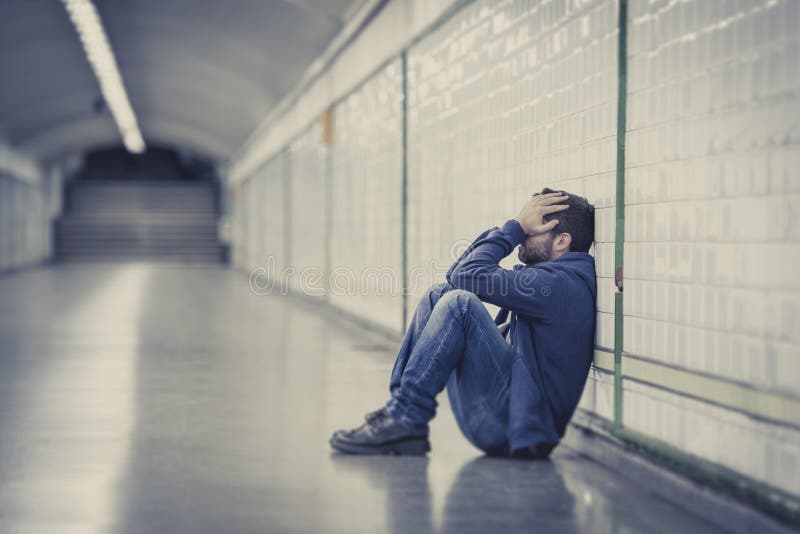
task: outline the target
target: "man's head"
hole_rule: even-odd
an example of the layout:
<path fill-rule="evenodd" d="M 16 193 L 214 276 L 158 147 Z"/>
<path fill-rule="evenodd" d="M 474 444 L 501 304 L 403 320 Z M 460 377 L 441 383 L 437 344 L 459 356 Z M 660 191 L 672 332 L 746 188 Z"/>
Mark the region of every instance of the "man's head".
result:
<path fill-rule="evenodd" d="M 545 188 L 541 192 L 533 195 L 553 193 L 561 193 L 569 198 L 561 203 L 569 205 L 568 209 L 555 213 L 551 213 L 543 216 L 543 222 L 547 222 L 556 218 L 560 222 L 549 232 L 534 236 L 528 236 L 519 248 L 518 257 L 521 261 L 527 264 L 533 264 L 558 258 L 567 252 L 587 252 L 594 240 L 594 208 L 585 198 L 562 191 Z"/>

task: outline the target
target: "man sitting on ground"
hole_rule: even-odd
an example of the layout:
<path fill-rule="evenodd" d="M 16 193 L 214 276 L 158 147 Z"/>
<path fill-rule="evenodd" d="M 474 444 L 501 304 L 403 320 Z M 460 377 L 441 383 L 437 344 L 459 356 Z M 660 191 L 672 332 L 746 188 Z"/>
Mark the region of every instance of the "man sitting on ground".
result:
<path fill-rule="evenodd" d="M 436 397 L 445 387 L 459 428 L 473 445 L 491 455 L 545 459 L 562 438 L 583 390 L 593 356 L 596 304 L 596 277 L 593 257 L 588 252 L 594 238 L 594 207 L 583 197 L 545 188 L 526 203 L 517 218 L 482 233 L 450 268 L 443 283 L 430 288 L 417 307 L 396 360 L 390 380 L 390 399 L 382 408 L 367 414 L 361 427 L 334 432 L 329 444 L 338 451 L 356 454 L 424 454 L 429 451 L 428 424 L 435 415 Z M 521 263 L 509 270 L 498 265 L 518 244 Z M 501 307 L 494 321 L 482 301 Z"/>

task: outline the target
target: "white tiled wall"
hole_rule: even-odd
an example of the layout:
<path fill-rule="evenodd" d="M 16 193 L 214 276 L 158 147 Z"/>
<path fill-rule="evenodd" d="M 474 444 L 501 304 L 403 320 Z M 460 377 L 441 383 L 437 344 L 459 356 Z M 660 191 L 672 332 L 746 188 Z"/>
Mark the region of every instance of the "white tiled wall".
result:
<path fill-rule="evenodd" d="M 233 217 L 236 221 L 232 235 L 232 241 L 234 254 L 233 258 L 234 264 L 245 270 L 250 271 L 257 267 L 255 248 L 259 227 L 256 212 L 258 198 L 255 175 L 238 184 L 238 196 L 234 194 L 232 202 Z"/>
<path fill-rule="evenodd" d="M 33 185 L 0 173 L 0 271 L 37 264 L 50 257 L 52 252 L 51 217 L 49 202 L 49 192 L 44 185 Z"/>
<path fill-rule="evenodd" d="M 289 278 L 292 288 L 314 296 L 319 295 L 325 287 L 324 279 L 317 279 L 315 272 L 325 274 L 326 226 L 327 222 L 326 205 L 326 166 L 327 148 L 322 139 L 322 129 L 318 121 L 291 144 L 291 216 L 290 233 L 291 261 L 296 273 Z"/>
<path fill-rule="evenodd" d="M 800 176 L 800 35 L 796 32 L 800 3 L 793 0 L 752 1 L 646 0 L 629 3 L 628 122 L 626 156 L 625 351 L 786 395 L 800 396 L 800 328 L 800 283 L 790 270 L 800 259 Z M 478 1 L 468 4 L 408 50 L 408 221 L 409 315 L 427 285 L 440 281 L 456 254 L 479 232 L 514 216 L 530 193 L 549 185 L 584 195 L 597 207 L 595 256 L 598 275 L 597 348 L 614 349 L 614 271 L 618 1 Z M 336 106 L 330 189 L 330 258 L 348 295 L 331 295 L 332 303 L 392 329 L 400 329 L 402 299 L 390 294 L 378 295 L 374 283 L 401 274 L 402 101 L 400 60 L 388 65 Z M 624 386 L 624 424 L 679 448 L 798 494 L 800 432 L 626 379 Z M 322 203 L 324 158 L 317 125 L 291 144 L 292 176 L 290 248 L 296 267 L 324 262 L 324 247 L 303 246 L 319 238 L 317 213 L 304 219 L 301 210 Z M 277 234 L 265 241 L 264 225 L 277 228 L 275 221 L 257 217 L 268 191 L 248 182 L 237 204 L 244 215 L 233 232 L 246 247 L 282 250 Z M 605 418 L 613 418 L 613 374 L 592 369 L 580 406 Z"/>
<path fill-rule="evenodd" d="M 277 156 L 270 160 L 262 169 L 257 180 L 259 204 L 257 209 L 260 226 L 257 255 L 261 265 L 267 264 L 270 269 L 275 268 L 275 279 L 281 279 L 283 270 L 291 263 L 291 251 L 288 245 L 289 236 L 288 231 L 287 211 L 290 207 L 291 191 L 287 174 L 289 154 L 284 150 Z"/>
<path fill-rule="evenodd" d="M 260 170 L 247 182 L 247 189 L 248 193 L 246 197 L 248 218 L 247 233 L 247 246 L 246 267 L 251 270 L 259 266 L 259 262 L 261 255 L 259 249 L 259 245 L 262 229 L 261 223 L 260 200 L 261 187 L 259 182 L 260 174 Z"/>
<path fill-rule="evenodd" d="M 722 3 L 656 3 L 645 10 L 633 2 L 631 12 L 626 242 L 626 350 L 672 363 L 798 395 L 800 388 L 793 378 L 800 373 L 800 339 L 792 321 L 800 310 L 800 286 L 791 268 L 800 257 L 800 226 L 795 219 L 800 202 L 800 178 L 796 166 L 800 137 L 800 67 L 797 60 L 800 43 L 794 24 L 800 17 L 800 3 L 789 0 L 768 2 Z M 653 28 L 666 28 L 655 38 Z"/>
<path fill-rule="evenodd" d="M 246 199 L 245 182 L 241 182 L 229 188 L 229 199 L 231 232 L 230 239 L 231 247 L 230 258 L 231 262 L 234 266 L 242 268 L 245 264 L 244 257 L 245 257 L 244 244 L 246 240 L 246 234 L 247 214 L 245 209 L 246 203 Z"/>
<path fill-rule="evenodd" d="M 409 314 L 430 282 L 440 281 L 459 250 L 483 230 L 515 217 L 529 196 L 547 185 L 587 197 L 596 207 L 596 259 L 598 275 L 598 345 L 609 349 L 614 346 L 613 317 L 614 292 L 613 277 L 617 74 L 617 2 L 609 0 L 578 2 L 528 2 L 530 9 L 522 9 L 520 2 L 481 1 L 464 8 L 442 27 L 410 49 L 408 56 L 409 96 L 408 249 L 412 291 Z M 613 389 L 609 382 L 592 375 L 592 387 L 606 397 Z M 429 280 L 429 272 L 438 272 L 438 280 Z M 587 398 L 582 405 L 590 410 L 592 402 Z M 412 276 L 423 273 L 424 284 Z M 512 254 L 506 266 L 517 262 Z"/>
<path fill-rule="evenodd" d="M 796 326 L 800 310 L 800 283 L 792 271 L 800 258 L 800 233 L 797 215 L 800 205 L 800 72 L 799 1 L 779 0 L 768 2 L 630 2 L 625 262 L 625 351 L 794 396 L 800 395 L 800 335 Z M 730 467 L 798 492 L 800 433 L 781 429 L 701 403 L 657 392 L 652 388 L 625 382 L 625 424 Z"/>
<path fill-rule="evenodd" d="M 736 412 L 629 380 L 623 380 L 625 425 L 672 445 L 683 451 L 725 466 L 792 493 L 800 495 L 800 432 L 794 429 L 764 422 Z"/>
<path fill-rule="evenodd" d="M 613 373 L 593 367 L 590 371 L 583 394 L 580 400 L 579 407 L 584 410 L 595 414 L 609 420 L 614 420 L 614 377 Z"/>
<path fill-rule="evenodd" d="M 267 276 L 279 280 L 282 272 L 290 263 L 286 221 L 289 196 L 286 162 L 287 154 L 284 151 L 263 165 L 246 181 L 240 184 L 240 197 L 233 199 L 234 223 L 233 235 L 234 249 L 238 246 L 245 249 L 234 255 L 234 263 L 247 270 L 262 268 L 267 270 Z"/>
<path fill-rule="evenodd" d="M 396 59 L 336 106 L 332 164 L 331 241 L 331 302 L 355 314 L 362 316 L 399 332 L 402 327 L 402 299 L 400 295 L 402 263 L 402 74 L 400 61 Z"/>
<path fill-rule="evenodd" d="M 250 189 L 251 179 L 238 184 L 238 194 L 234 193 L 232 209 L 238 221 L 237 230 L 235 230 L 232 236 L 233 250 L 235 254 L 234 258 L 234 262 L 238 267 L 249 269 L 249 241 L 250 229 L 252 225 L 249 208 L 251 201 Z"/>

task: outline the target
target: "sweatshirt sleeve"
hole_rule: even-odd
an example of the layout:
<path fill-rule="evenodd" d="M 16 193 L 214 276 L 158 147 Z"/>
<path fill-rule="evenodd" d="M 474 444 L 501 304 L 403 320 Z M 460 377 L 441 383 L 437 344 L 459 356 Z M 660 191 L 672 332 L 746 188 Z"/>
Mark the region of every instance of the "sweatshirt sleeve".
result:
<path fill-rule="evenodd" d="M 516 270 L 503 269 L 498 263 L 511 253 L 516 246 L 523 242 L 526 236 L 520 224 L 514 220 L 509 220 L 500 228 L 495 227 L 482 233 L 450 268 L 447 274 L 447 280 L 454 287 L 472 292 L 482 300 L 523 315 L 545 319 L 551 319 L 557 312 L 560 299 L 557 294 L 559 285 L 559 274 L 548 266 L 533 265 Z"/>
<path fill-rule="evenodd" d="M 451 275 L 458 267 L 461 262 L 473 251 L 476 245 L 486 238 L 486 236 L 492 232 L 499 230 L 496 226 L 483 232 L 476 238 L 473 241 L 469 246 L 455 261 L 448 270 L 446 274 L 446 279 L 450 282 Z"/>

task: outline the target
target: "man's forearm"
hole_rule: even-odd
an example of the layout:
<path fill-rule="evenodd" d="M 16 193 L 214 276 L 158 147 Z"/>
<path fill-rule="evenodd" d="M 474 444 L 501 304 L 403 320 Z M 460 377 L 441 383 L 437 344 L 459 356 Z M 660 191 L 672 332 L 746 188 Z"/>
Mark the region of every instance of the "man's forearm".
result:
<path fill-rule="evenodd" d="M 471 253 L 476 245 L 483 239 L 493 230 L 497 229 L 497 227 L 493 227 L 484 231 L 478 236 L 477 236 L 464 252 L 462 252 L 459 256 L 449 268 L 446 274 L 446 279 L 450 284 L 450 279 L 452 274 L 459 266 L 466 256 Z"/>
<path fill-rule="evenodd" d="M 523 241 L 525 237 L 524 232 L 518 222 L 509 219 L 502 228 L 494 227 L 482 233 L 470 246 L 448 272 L 447 277 L 448 281 L 456 287 L 469 290 L 478 294 L 478 285 L 483 281 L 491 283 L 491 277 L 486 277 L 500 268 L 499 263 L 503 258 L 509 255 L 515 246 Z"/>

